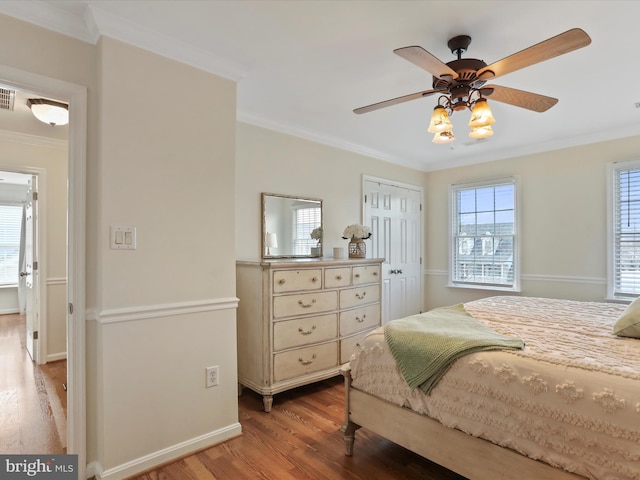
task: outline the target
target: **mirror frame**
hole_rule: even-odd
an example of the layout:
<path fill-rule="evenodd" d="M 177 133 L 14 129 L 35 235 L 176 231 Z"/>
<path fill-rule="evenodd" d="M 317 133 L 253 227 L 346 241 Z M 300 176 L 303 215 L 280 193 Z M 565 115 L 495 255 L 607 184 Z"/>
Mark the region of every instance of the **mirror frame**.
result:
<path fill-rule="evenodd" d="M 265 259 L 284 258 L 318 258 L 323 256 L 322 246 L 323 240 L 322 236 L 319 242 L 319 253 L 313 254 L 304 254 L 300 255 L 290 254 L 277 255 L 267 254 L 266 236 L 267 232 L 266 225 L 266 205 L 267 199 L 272 197 L 293 200 L 305 201 L 319 203 L 320 209 L 320 227 L 323 227 L 323 217 L 324 213 L 323 206 L 323 200 L 321 199 L 300 196 L 277 194 L 263 192 L 261 195 L 261 211 L 262 217 L 261 240 L 261 258 Z"/>

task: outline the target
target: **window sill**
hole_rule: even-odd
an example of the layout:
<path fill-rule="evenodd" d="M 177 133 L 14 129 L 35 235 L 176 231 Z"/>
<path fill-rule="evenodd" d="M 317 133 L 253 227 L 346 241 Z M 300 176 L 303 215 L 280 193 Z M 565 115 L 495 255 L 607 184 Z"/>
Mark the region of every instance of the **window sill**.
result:
<path fill-rule="evenodd" d="M 5 285 L 0 285 L 0 289 L 11 288 L 18 288 L 18 284 L 3 284 Z"/>
<path fill-rule="evenodd" d="M 446 286 L 452 288 L 478 290 L 495 291 L 504 292 L 521 293 L 521 289 L 518 287 L 504 287 L 493 285 L 485 285 L 463 284 L 454 284 L 450 283 Z"/>

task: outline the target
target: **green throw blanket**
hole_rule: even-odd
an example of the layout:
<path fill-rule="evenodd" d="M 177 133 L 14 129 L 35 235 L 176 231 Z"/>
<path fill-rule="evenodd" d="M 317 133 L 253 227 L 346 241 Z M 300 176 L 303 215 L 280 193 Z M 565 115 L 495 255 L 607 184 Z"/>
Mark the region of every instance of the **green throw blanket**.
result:
<path fill-rule="evenodd" d="M 503 349 L 524 349 L 524 342 L 520 339 L 500 334 L 494 331 L 470 315 L 465 309 L 463 304 L 439 308 L 424 313 L 392 321 L 385 325 L 384 331 L 386 340 L 403 376 L 412 389 L 419 386 L 424 393 L 428 395 L 442 377 L 456 360 L 464 355 L 480 351 Z"/>

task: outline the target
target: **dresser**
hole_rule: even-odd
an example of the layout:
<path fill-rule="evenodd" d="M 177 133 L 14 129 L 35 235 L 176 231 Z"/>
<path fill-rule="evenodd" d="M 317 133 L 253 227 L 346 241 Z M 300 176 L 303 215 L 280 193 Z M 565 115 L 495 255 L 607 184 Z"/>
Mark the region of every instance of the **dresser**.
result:
<path fill-rule="evenodd" d="M 274 394 L 296 387 L 339 375 L 340 365 L 347 362 L 363 337 L 381 323 L 381 259 L 273 259 L 253 262 L 240 260 L 236 264 L 236 284 L 239 301 L 237 326 L 238 350 L 238 380 L 240 389 L 247 387 L 262 395 L 266 413 L 271 410 Z"/>

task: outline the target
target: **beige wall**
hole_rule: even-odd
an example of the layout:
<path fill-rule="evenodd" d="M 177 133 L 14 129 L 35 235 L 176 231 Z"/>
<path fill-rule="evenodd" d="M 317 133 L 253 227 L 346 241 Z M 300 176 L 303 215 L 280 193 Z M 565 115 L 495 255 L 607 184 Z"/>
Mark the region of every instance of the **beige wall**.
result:
<path fill-rule="evenodd" d="M 237 128 L 236 185 L 236 257 L 241 260 L 254 260 L 259 258 L 261 253 L 261 192 L 304 196 L 322 199 L 324 211 L 324 236 L 323 247 L 325 255 L 332 255 L 333 247 L 347 247 L 348 241 L 341 239 L 345 226 L 362 221 L 362 177 L 366 175 L 422 187 L 427 177 L 426 173 L 417 171 L 278 132 L 239 122 Z"/>
<path fill-rule="evenodd" d="M 238 428 L 235 333 L 235 309 L 218 309 L 215 304 L 235 296 L 235 266 L 233 257 L 223 253 L 234 251 L 234 220 L 235 84 L 181 64 L 104 37 L 99 43 L 100 75 L 98 206 L 98 276 L 99 282 L 96 335 L 99 348 L 97 363 L 97 409 L 96 436 L 102 440 L 95 455 L 108 478 L 131 473 L 122 466 L 164 449 L 176 449 L 186 442 L 190 448 L 202 446 L 193 439 L 205 438 L 204 445 L 225 439 L 228 428 Z M 137 228 L 137 250 L 111 250 L 108 243 L 110 225 L 129 225 Z M 220 366 L 220 386 L 205 390 L 205 367 Z"/>
<path fill-rule="evenodd" d="M 234 252 L 235 116 L 236 84 L 106 38 L 94 46 L 0 15 L 3 42 L 12 47 L 0 50 L 0 65 L 88 87 L 87 199 L 86 229 L 87 375 L 87 461 L 98 478 L 118 479 L 238 434 L 235 332 L 235 273 Z M 107 241 L 110 224 L 137 226 L 138 249 L 134 251 L 110 251 Z M 205 367 L 215 365 L 220 367 L 220 386 L 205 390 Z"/>
<path fill-rule="evenodd" d="M 625 139 L 566 149 L 540 154 L 429 173 L 426 184 L 426 251 L 425 302 L 427 308 L 467 301 L 476 298 L 501 293 L 493 291 L 463 289 L 447 287 L 448 231 L 448 185 L 509 176 L 518 176 L 520 183 L 520 202 L 522 295 L 597 301 L 604 301 L 606 294 L 607 242 L 606 194 L 607 186 L 607 162 L 637 159 L 640 146 L 640 136 Z"/>

